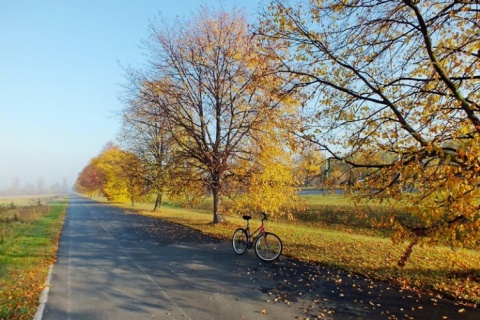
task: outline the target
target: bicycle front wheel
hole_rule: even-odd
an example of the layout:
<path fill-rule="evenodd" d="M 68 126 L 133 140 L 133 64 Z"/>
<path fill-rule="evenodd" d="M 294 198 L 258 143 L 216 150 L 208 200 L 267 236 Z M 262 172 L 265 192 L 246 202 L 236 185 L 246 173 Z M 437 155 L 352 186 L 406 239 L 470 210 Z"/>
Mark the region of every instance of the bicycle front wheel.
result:
<path fill-rule="evenodd" d="M 276 235 L 272 233 L 267 232 L 261 235 L 256 239 L 254 247 L 256 255 L 262 260 L 266 262 L 270 262 L 275 260 L 280 256 L 283 247 L 280 238 Z"/>
<path fill-rule="evenodd" d="M 236 229 L 232 237 L 232 245 L 234 250 L 236 254 L 240 255 L 246 252 L 246 251 L 248 247 L 248 238 L 246 230 L 242 228 L 237 228 L 239 229 Z"/>

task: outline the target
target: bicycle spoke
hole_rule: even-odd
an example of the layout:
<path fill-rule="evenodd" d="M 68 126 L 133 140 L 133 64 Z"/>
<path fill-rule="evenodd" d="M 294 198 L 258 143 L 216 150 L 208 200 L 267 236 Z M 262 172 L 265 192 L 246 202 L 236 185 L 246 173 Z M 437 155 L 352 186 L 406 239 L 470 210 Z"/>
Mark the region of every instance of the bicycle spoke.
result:
<path fill-rule="evenodd" d="M 282 249 L 282 244 L 280 239 L 276 235 L 267 232 L 263 235 L 259 236 L 255 244 L 255 251 L 258 257 L 263 260 L 268 262 L 276 259 L 280 256 Z"/>
<path fill-rule="evenodd" d="M 232 245 L 235 252 L 235 253 L 239 254 L 243 254 L 248 248 L 248 238 L 247 233 L 245 229 L 239 228 L 234 233 L 232 237 Z"/>

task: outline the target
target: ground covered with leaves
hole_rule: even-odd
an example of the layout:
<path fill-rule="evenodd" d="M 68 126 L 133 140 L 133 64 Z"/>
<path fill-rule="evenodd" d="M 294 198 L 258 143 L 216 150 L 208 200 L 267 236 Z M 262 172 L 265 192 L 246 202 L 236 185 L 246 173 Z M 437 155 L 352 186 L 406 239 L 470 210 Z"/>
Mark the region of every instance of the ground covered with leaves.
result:
<path fill-rule="evenodd" d="M 39 298 L 44 287 L 48 272 L 55 259 L 58 241 L 66 209 L 67 201 L 63 199 L 57 199 L 55 203 L 47 205 L 40 201 L 34 204 L 26 206 L 17 206 L 12 203 L 3 207 L 0 226 L 1 237 L 0 246 L 0 319 L 32 319 L 37 310 Z"/>
<path fill-rule="evenodd" d="M 338 269 L 370 278 L 385 281 L 390 284 L 417 291 L 430 293 L 472 306 L 480 307 L 480 251 L 462 248 L 454 250 L 447 246 L 432 246 L 427 244 L 415 246 L 412 255 L 404 268 L 399 267 L 398 262 L 404 253 L 408 243 L 395 245 L 384 231 L 369 229 L 364 226 L 337 222 L 328 224 L 328 217 L 320 221 L 268 221 L 267 229 L 279 235 L 284 243 L 283 254 L 304 261 Z M 142 205 L 137 205 L 135 209 L 145 214 L 176 222 L 229 241 L 235 228 L 244 226 L 244 221 L 239 217 L 229 216 L 226 223 L 219 225 L 211 224 L 211 214 L 205 211 L 165 207 L 158 211 L 142 210 Z M 332 217 L 345 217 L 349 210 L 346 206 L 338 206 L 342 214 L 327 213 Z M 252 226 L 260 223 L 260 217 L 253 217 Z M 361 217 L 349 217 L 361 225 Z"/>

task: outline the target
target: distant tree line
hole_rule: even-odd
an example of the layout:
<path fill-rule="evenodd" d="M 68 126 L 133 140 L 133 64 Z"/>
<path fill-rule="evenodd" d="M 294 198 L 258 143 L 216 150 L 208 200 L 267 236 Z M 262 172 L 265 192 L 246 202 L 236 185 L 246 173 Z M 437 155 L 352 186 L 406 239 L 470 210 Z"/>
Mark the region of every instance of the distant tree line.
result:
<path fill-rule="evenodd" d="M 57 182 L 49 186 L 45 185 L 45 178 L 38 178 L 36 185 L 28 183 L 22 185 L 20 178 L 13 178 L 11 186 L 0 191 L 0 195 L 8 196 L 11 195 L 28 195 L 45 194 L 49 194 L 68 193 L 71 189 L 66 178 L 64 178 L 61 184 Z"/>

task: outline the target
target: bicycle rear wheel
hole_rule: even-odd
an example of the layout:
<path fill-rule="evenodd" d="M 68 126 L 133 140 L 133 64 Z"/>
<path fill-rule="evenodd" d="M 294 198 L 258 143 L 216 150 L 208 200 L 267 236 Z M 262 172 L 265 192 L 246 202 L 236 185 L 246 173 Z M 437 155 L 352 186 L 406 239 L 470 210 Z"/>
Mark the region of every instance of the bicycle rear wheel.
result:
<path fill-rule="evenodd" d="M 282 251 L 283 246 L 281 241 L 279 237 L 272 233 L 267 232 L 261 235 L 256 239 L 254 247 L 256 255 L 262 260 L 266 262 L 270 262 L 273 261 L 279 257 Z"/>
<path fill-rule="evenodd" d="M 237 228 L 239 229 L 236 229 L 232 237 L 232 245 L 234 250 L 236 254 L 240 255 L 246 252 L 246 251 L 248 247 L 248 238 L 246 230 L 242 228 Z"/>

